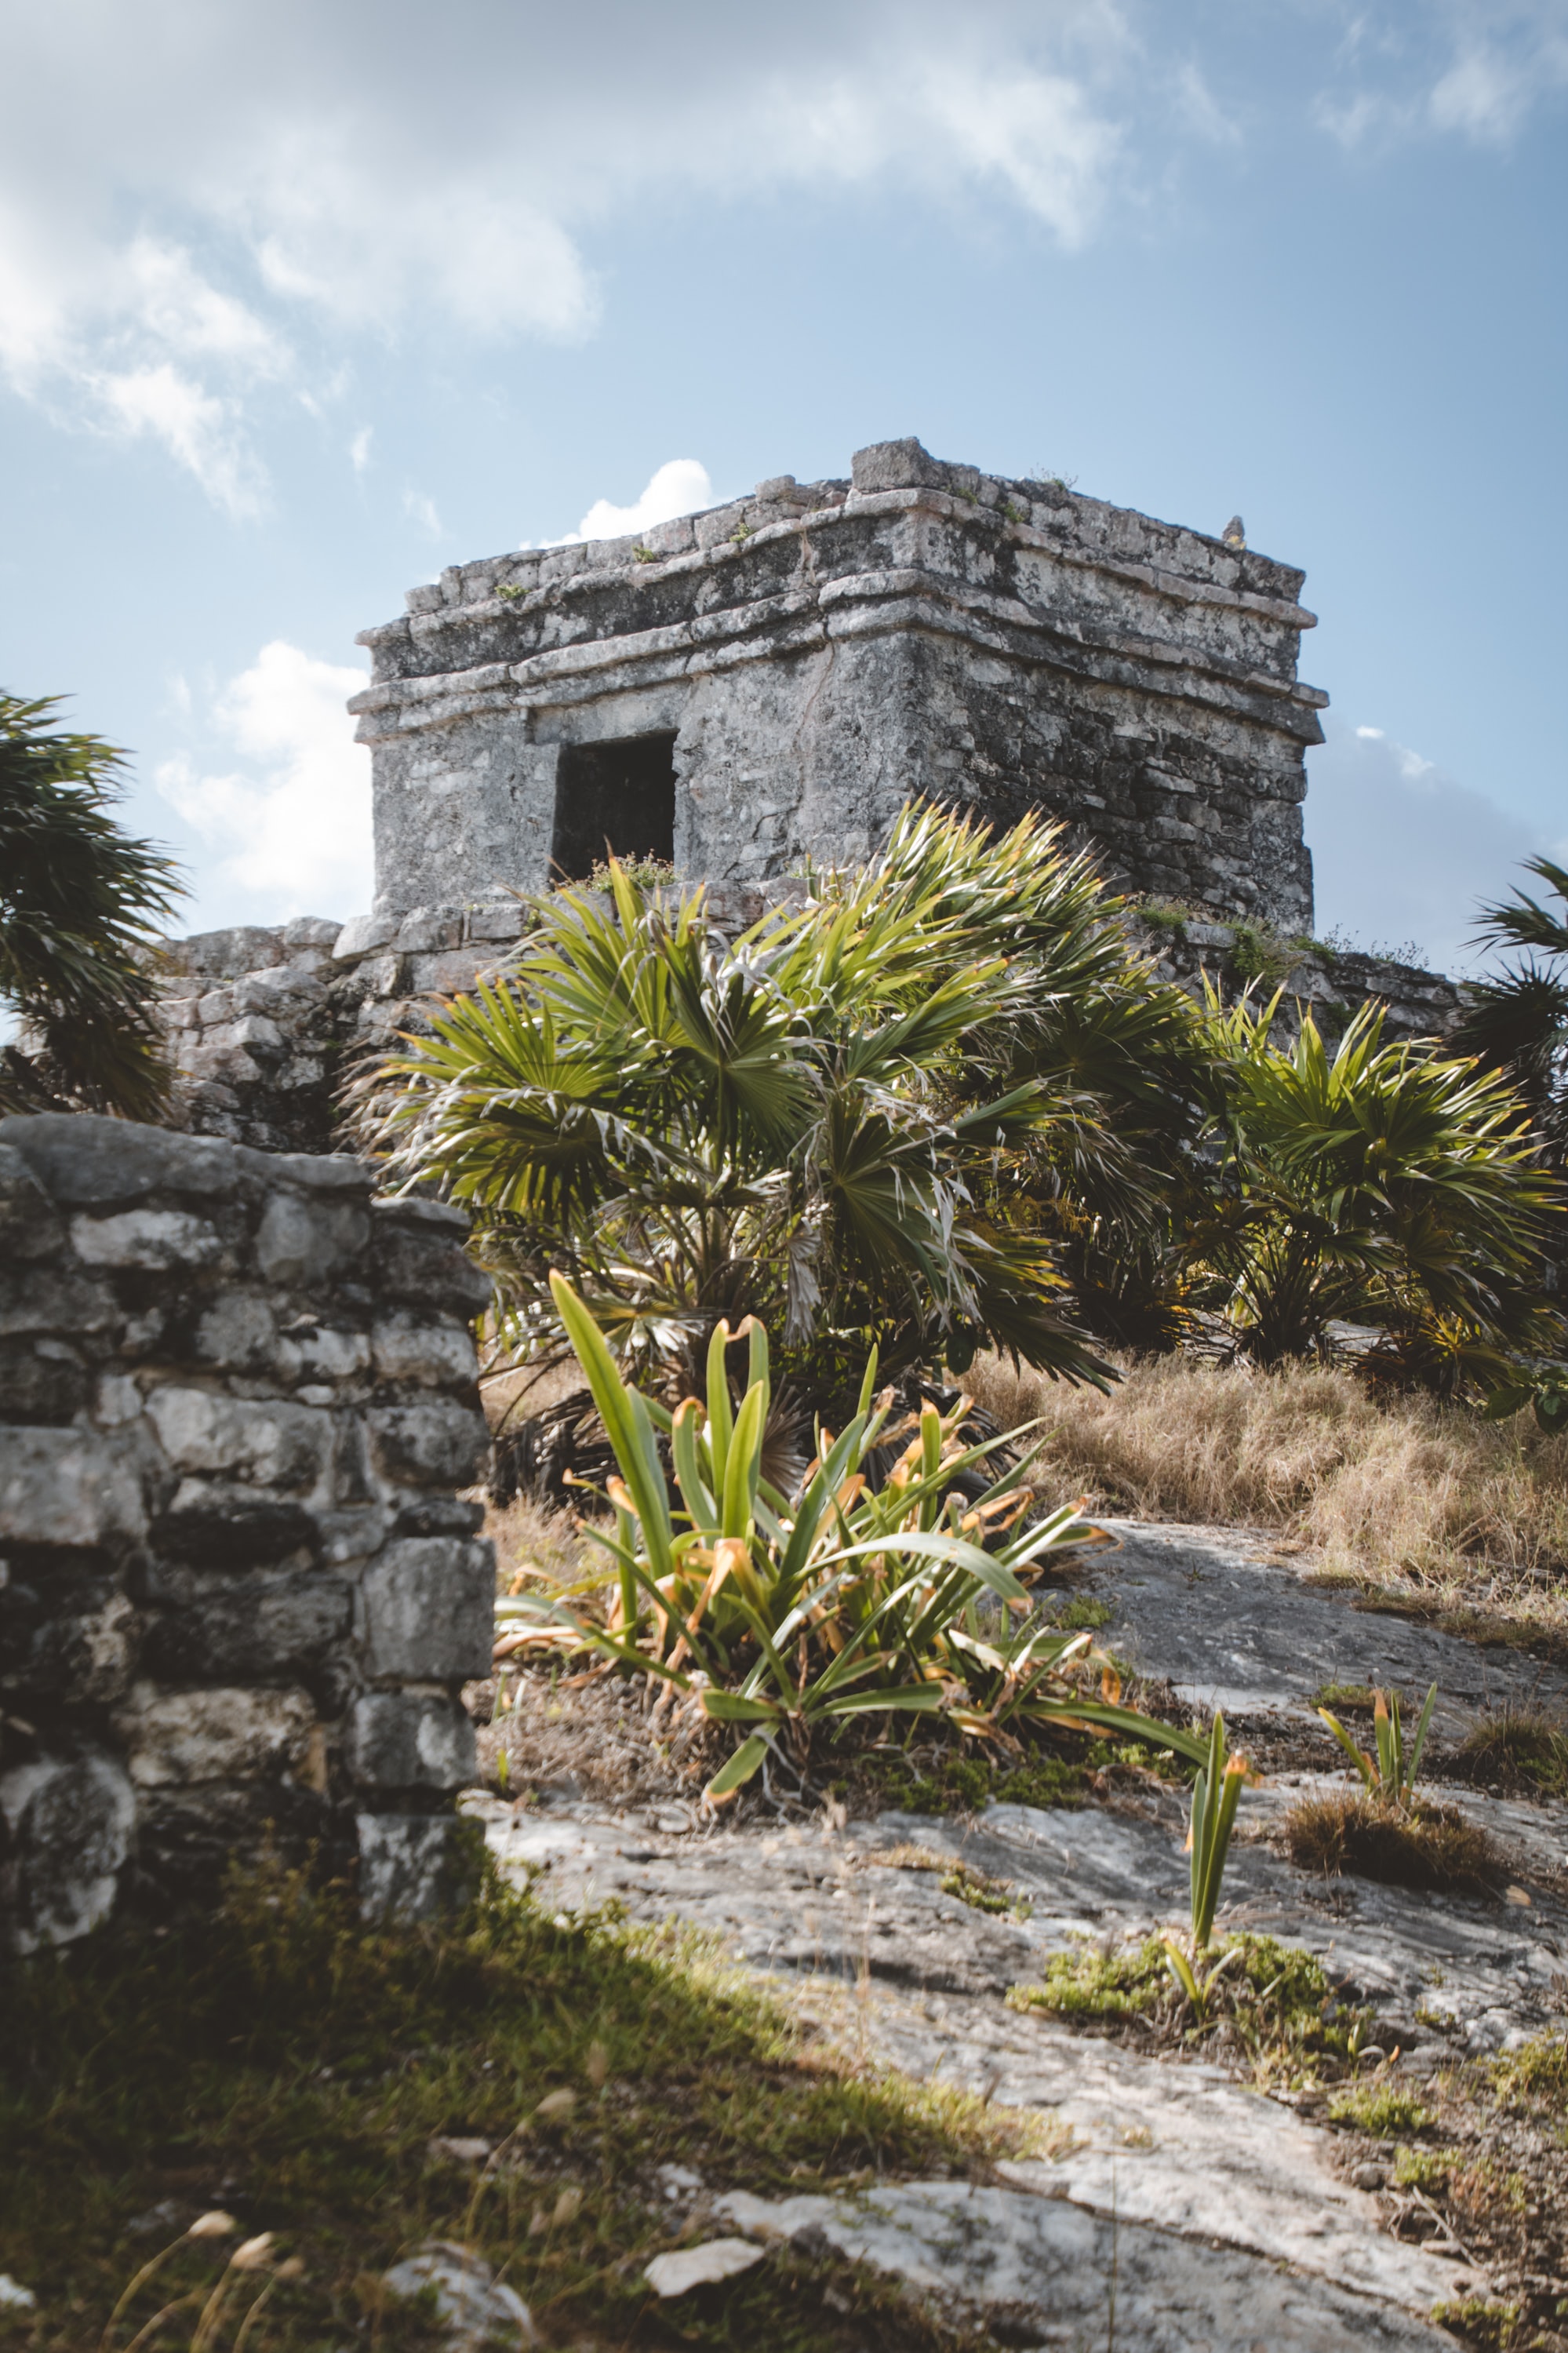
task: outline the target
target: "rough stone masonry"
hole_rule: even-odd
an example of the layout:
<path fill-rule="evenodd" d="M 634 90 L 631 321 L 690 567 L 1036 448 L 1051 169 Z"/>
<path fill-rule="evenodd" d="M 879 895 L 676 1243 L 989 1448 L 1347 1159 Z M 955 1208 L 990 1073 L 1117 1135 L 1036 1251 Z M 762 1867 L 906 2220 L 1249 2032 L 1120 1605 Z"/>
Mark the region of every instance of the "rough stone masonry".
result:
<path fill-rule="evenodd" d="M 373 1170 L 352 1158 L 279 1155 L 107 1118 L 53 1115 L 0 1120 L 0 1928 L 19 1950 L 81 1935 L 126 1898 L 156 1904 L 213 1889 L 230 1858 L 253 1858 L 268 1834 L 291 1860 L 315 1843 L 330 1867 L 354 1871 L 368 1910 L 422 1913 L 441 1901 L 463 1852 L 449 1797 L 473 1777 L 473 1734 L 459 1688 L 489 1663 L 495 1566 L 479 1506 L 458 1499 L 487 1451 L 468 1319 L 488 1301 L 489 1284 L 462 1252 L 462 1214 L 425 1200 L 375 1201 Z"/>
<path fill-rule="evenodd" d="M 849 480 L 763 482 L 753 497 L 626 537 L 468 563 L 409 593 L 407 616 L 366 632 L 374 677 L 353 702 L 374 764 L 377 916 L 473 908 L 587 871 L 605 852 L 662 857 L 714 885 L 755 888 L 805 863 L 857 863 L 880 846 L 902 804 L 918 795 L 1005 822 L 1039 807 L 1060 817 L 1119 885 L 1295 934 L 1311 930 L 1310 859 L 1301 839 L 1305 748 L 1321 741 L 1321 691 L 1297 682 L 1303 573 L 1244 548 L 1037 481 L 1005 480 L 933 458 L 908 438 L 859 450 Z"/>

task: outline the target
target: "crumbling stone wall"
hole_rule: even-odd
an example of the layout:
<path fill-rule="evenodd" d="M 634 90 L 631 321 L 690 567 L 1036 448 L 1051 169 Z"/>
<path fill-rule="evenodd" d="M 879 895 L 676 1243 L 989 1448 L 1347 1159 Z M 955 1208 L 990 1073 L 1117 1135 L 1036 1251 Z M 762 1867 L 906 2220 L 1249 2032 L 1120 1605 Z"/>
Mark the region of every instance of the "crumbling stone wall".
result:
<path fill-rule="evenodd" d="M 0 1895 L 8 1941 L 21 1949 L 81 1934 L 125 1900 L 160 1903 L 212 1887 L 230 1857 L 254 1853 L 270 1828 L 283 1852 L 353 1870 L 372 1911 L 430 1909 L 459 1855 L 449 1797 L 472 1773 L 473 1738 L 459 1687 L 489 1666 L 494 1565 L 478 1507 L 456 1494 L 478 1476 L 487 1448 L 469 1324 L 489 1288 L 462 1250 L 461 1213 L 427 1201 L 376 1201 L 372 1169 L 351 1158 L 280 1155 L 105 1118 L 49 1116 L 0 1120 Z"/>
<path fill-rule="evenodd" d="M 183 1127 L 269 1151 L 330 1152 L 338 1135 L 337 1089 L 359 1055 L 426 1018 L 433 1003 L 502 969 L 527 920 L 516 900 L 356 918 L 345 924 L 308 919 L 276 927 L 229 930 L 168 944 L 159 982 L 179 1080 L 173 1117 Z M 1200 995 L 1205 972 L 1229 998 L 1253 977 L 1268 990 L 1283 982 L 1287 1027 L 1297 1001 L 1311 1005 L 1328 1032 L 1369 997 L 1386 1004 L 1389 1037 L 1445 1036 L 1464 1004 L 1463 986 L 1436 974 L 1355 953 L 1291 944 L 1194 916 L 1180 923 L 1133 923 L 1138 944 L 1155 957 L 1160 975 Z M 720 920 L 742 927 L 758 919 L 773 898 L 795 886 L 787 883 L 710 886 L 710 899 Z"/>

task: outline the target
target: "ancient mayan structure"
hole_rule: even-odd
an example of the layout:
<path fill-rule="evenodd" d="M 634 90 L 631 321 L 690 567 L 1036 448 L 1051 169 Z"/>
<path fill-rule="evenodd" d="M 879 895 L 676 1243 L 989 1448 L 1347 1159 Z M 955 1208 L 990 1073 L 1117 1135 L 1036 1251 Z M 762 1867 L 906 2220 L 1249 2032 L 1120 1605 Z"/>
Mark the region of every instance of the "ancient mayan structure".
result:
<path fill-rule="evenodd" d="M 520 553 L 457 566 L 408 596 L 406 616 L 368 631 L 374 681 L 353 703 L 374 759 L 378 924 L 411 911 L 471 911 L 561 875 L 581 877 L 605 850 L 661 857 L 742 902 L 805 864 L 858 861 L 880 844 L 903 802 L 917 794 L 1005 822 L 1035 807 L 1059 816 L 1123 887 L 1294 935 L 1311 930 L 1311 868 L 1301 828 L 1305 749 L 1321 740 L 1321 691 L 1297 681 L 1303 573 L 1242 546 L 1079 495 L 1061 484 L 1002 480 L 932 457 L 910 438 L 861 449 L 846 481 L 765 480 L 752 497 L 626 538 Z"/>

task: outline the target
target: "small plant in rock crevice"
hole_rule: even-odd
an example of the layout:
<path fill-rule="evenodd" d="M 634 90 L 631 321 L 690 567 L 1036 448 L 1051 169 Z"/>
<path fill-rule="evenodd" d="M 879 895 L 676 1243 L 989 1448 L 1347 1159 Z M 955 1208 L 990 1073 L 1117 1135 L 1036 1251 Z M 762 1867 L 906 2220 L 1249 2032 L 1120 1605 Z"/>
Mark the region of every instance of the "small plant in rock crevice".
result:
<path fill-rule="evenodd" d="M 1426 1697 L 1414 1740 L 1406 1748 L 1399 1694 L 1376 1689 L 1373 1694 L 1374 1751 L 1362 1750 L 1342 1724 L 1326 1706 L 1319 1706 L 1318 1713 L 1359 1774 L 1368 1798 L 1377 1804 L 1405 1810 L 1410 1807 L 1437 1695 L 1437 1683 L 1434 1680 Z"/>
<path fill-rule="evenodd" d="M 1190 1949 L 1185 1952 L 1173 1937 L 1165 1939 L 1167 1966 L 1197 2016 L 1205 2015 L 1215 1983 L 1240 1949 L 1234 1947 L 1211 1965 L 1205 1965 L 1240 1794 L 1249 1772 L 1246 1758 L 1237 1754 L 1227 1757 L 1223 1715 L 1215 1714 L 1207 1750 L 1195 1778 L 1186 1845 L 1190 1859 Z"/>

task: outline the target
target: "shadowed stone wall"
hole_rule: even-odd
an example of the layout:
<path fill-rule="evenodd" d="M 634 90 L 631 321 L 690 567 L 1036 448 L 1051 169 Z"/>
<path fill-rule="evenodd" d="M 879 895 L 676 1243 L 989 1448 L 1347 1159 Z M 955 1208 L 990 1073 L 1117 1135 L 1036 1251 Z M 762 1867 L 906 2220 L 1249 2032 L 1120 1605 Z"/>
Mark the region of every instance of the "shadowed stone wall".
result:
<path fill-rule="evenodd" d="M 53 1115 L 0 1120 L 0 1894 L 7 1941 L 22 1949 L 81 1934 L 125 1900 L 159 1903 L 211 1890 L 230 1857 L 253 1855 L 271 1826 L 282 1852 L 353 1870 L 371 1911 L 431 1909 L 462 1853 L 449 1796 L 472 1775 L 473 1740 L 459 1686 L 489 1667 L 494 1566 L 478 1508 L 455 1493 L 478 1477 L 488 1447 L 468 1324 L 489 1288 L 463 1253 L 461 1213 L 426 1201 L 377 1202 L 371 1169 L 351 1158 L 279 1155 L 108 1119 Z"/>

